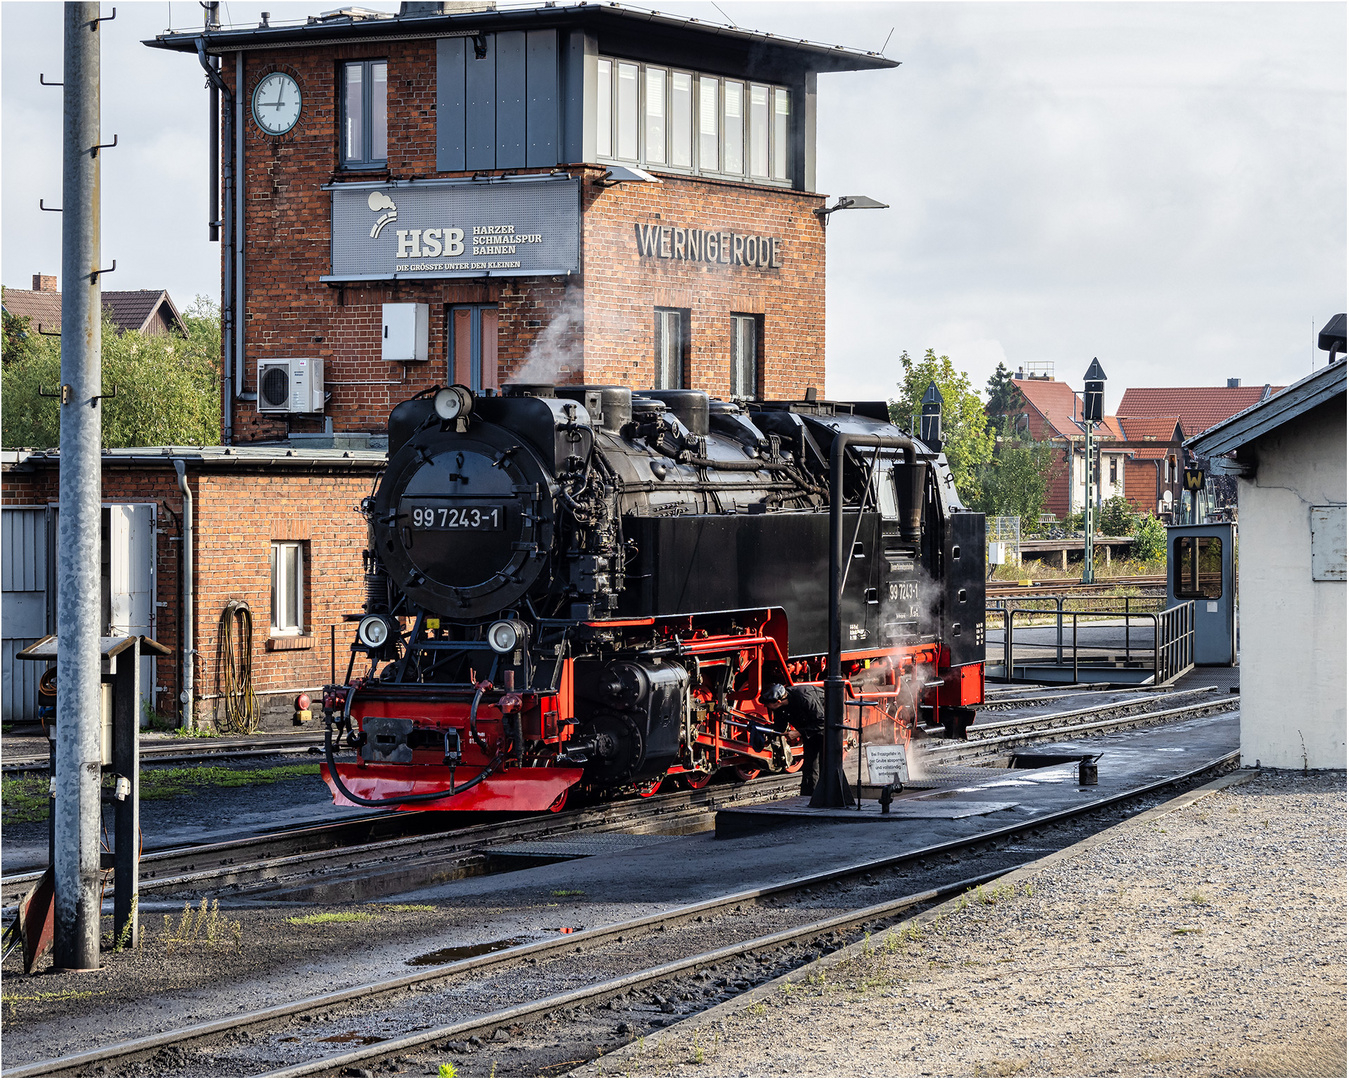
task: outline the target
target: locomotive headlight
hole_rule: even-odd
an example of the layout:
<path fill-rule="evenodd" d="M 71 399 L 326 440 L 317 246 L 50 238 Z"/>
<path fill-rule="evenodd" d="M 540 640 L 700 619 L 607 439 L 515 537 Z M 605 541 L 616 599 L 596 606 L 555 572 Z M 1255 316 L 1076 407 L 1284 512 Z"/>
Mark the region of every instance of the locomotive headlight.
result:
<path fill-rule="evenodd" d="M 526 630 L 522 623 L 511 620 L 500 620 L 490 625 L 487 632 L 487 642 L 494 651 L 500 654 L 511 653 L 522 645 L 526 635 Z"/>
<path fill-rule="evenodd" d="M 385 617 L 378 615 L 369 615 L 362 619 L 358 625 L 358 637 L 362 644 L 369 648 L 380 648 L 388 641 L 391 630 L 389 622 Z"/>
<path fill-rule="evenodd" d="M 447 422 L 468 414 L 472 409 L 473 397 L 471 390 L 459 384 L 455 384 L 438 392 L 434 400 L 434 408 L 440 419 Z"/>

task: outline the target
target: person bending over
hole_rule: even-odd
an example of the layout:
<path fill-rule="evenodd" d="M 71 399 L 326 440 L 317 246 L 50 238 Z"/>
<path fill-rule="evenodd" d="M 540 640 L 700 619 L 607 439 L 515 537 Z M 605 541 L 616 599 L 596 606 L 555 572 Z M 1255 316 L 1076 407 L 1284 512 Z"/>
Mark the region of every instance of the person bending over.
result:
<path fill-rule="evenodd" d="M 761 692 L 759 700 L 769 711 L 775 731 L 782 734 L 789 725 L 796 730 L 802 739 L 804 755 L 801 788 L 801 795 L 812 795 L 819 778 L 825 728 L 824 694 L 821 688 L 813 685 L 797 685 L 789 689 L 780 683 L 771 683 Z"/>

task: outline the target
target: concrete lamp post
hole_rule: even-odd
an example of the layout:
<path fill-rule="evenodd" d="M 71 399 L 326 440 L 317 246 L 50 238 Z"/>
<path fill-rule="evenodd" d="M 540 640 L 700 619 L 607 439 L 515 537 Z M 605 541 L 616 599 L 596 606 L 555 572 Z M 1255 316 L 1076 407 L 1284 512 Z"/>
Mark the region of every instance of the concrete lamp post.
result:
<path fill-rule="evenodd" d="M 1085 434 L 1085 495 L 1084 518 L 1084 565 L 1082 579 L 1083 584 L 1094 584 L 1093 534 L 1095 521 L 1093 491 L 1093 432 L 1096 424 L 1102 422 L 1104 413 L 1104 383 L 1107 377 L 1097 358 L 1094 358 L 1084 377 L 1083 408 L 1083 419 L 1080 425 Z"/>

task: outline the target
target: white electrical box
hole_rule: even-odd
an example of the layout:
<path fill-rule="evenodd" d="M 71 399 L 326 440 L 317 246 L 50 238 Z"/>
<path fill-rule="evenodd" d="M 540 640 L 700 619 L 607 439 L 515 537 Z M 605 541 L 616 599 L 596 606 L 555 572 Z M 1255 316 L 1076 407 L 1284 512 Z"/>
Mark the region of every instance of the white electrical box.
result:
<path fill-rule="evenodd" d="M 259 413 L 274 414 L 323 412 L 325 400 L 323 374 L 323 362 L 321 358 L 283 358 L 258 360 L 257 407 Z"/>
<path fill-rule="evenodd" d="M 987 560 L 989 565 L 1003 565 L 1006 561 L 1006 546 L 1005 542 L 997 541 L 990 541 L 988 544 L 988 553 Z"/>
<path fill-rule="evenodd" d="M 385 303 L 383 307 L 381 353 L 383 360 L 403 363 L 425 361 L 429 359 L 429 305 L 424 303 Z"/>

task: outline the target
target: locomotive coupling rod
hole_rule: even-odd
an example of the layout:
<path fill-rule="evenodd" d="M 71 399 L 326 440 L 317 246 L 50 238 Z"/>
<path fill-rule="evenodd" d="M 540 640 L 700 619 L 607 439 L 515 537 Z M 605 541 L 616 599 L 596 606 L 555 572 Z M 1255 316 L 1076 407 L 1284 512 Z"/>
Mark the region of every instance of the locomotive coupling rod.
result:
<path fill-rule="evenodd" d="M 907 437 L 841 433 L 834 437 L 830 452 L 830 496 L 829 647 L 824 685 L 825 723 L 822 769 L 809 806 L 815 808 L 843 808 L 851 803 L 852 797 L 843 769 L 843 735 L 845 716 L 845 685 L 841 670 L 841 612 L 843 573 L 843 475 L 848 448 L 853 447 L 872 449 L 899 449 L 904 451 L 906 465 L 916 465 L 917 453 L 913 441 Z"/>

